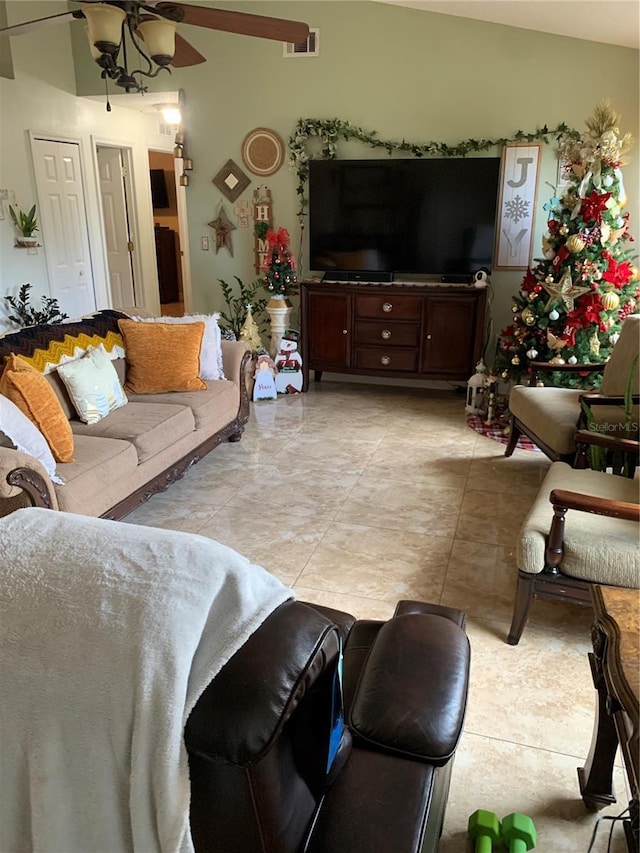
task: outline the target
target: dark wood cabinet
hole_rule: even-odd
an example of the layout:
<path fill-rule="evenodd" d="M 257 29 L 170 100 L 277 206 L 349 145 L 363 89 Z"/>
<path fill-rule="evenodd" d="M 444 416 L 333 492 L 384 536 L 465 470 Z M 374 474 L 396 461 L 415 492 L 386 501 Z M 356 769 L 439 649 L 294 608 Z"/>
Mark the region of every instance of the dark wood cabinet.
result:
<path fill-rule="evenodd" d="M 388 283 L 303 281 L 301 285 L 301 328 L 304 388 L 308 387 L 309 372 L 313 370 L 318 382 L 323 371 L 404 378 L 466 382 L 482 354 L 486 297 L 486 289 L 462 285 L 456 286 L 425 283 Z"/>

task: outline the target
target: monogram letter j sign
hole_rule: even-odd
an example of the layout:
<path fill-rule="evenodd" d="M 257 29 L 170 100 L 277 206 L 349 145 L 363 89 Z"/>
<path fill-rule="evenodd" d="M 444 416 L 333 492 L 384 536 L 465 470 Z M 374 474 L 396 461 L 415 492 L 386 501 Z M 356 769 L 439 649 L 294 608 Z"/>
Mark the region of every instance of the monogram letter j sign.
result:
<path fill-rule="evenodd" d="M 534 216 L 536 200 L 538 167 L 541 147 L 539 144 L 529 145 L 509 144 L 504 146 L 502 160 L 502 177 L 498 218 L 498 235 L 495 267 L 505 269 L 524 269 L 530 264 Z"/>

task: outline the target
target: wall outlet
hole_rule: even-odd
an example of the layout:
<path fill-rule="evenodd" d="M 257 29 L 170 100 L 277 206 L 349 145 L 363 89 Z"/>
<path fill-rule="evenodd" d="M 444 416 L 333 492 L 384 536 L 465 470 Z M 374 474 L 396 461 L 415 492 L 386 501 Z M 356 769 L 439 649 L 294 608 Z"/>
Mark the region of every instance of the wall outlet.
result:
<path fill-rule="evenodd" d="M 201 248 L 204 252 L 209 250 L 209 238 L 208 236 L 205 236 L 201 237 Z"/>

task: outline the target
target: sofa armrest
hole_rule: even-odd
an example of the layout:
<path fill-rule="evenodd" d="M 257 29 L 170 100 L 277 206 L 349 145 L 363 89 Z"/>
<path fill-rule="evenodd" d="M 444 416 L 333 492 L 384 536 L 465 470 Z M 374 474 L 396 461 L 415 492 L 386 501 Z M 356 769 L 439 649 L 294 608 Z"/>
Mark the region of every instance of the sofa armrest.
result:
<path fill-rule="evenodd" d="M 371 748 L 441 766 L 447 763 L 455 752 L 462 730 L 469 682 L 470 646 L 465 632 L 450 619 L 438 615 L 415 613 L 393 619 L 382 626 L 373 644 L 359 681 L 350 711 L 350 727 L 355 740 Z"/>
<path fill-rule="evenodd" d="M 241 369 L 243 360 L 245 354 L 250 353 L 250 348 L 246 342 L 242 341 L 230 341 L 222 339 L 221 344 L 221 348 L 223 360 L 223 369 L 225 377 L 236 384 L 240 384 Z"/>
<path fill-rule="evenodd" d="M 58 509 L 58 504 L 54 486 L 41 462 L 32 456 L 12 448 L 0 447 L 0 500 L 13 500 L 24 493 L 28 494 L 30 505 L 54 509 Z"/>

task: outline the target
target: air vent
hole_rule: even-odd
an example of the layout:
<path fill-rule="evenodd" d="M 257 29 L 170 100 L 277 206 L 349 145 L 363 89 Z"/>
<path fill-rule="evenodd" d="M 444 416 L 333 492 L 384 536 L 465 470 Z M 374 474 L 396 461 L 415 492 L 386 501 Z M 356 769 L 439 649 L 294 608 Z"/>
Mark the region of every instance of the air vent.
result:
<path fill-rule="evenodd" d="M 163 122 L 159 122 L 159 131 L 160 135 L 172 136 L 174 131 L 173 127 Z"/>
<path fill-rule="evenodd" d="M 284 43 L 283 48 L 283 57 L 304 57 L 319 56 L 319 28 L 310 29 L 308 38 L 304 41 L 299 43 Z"/>

